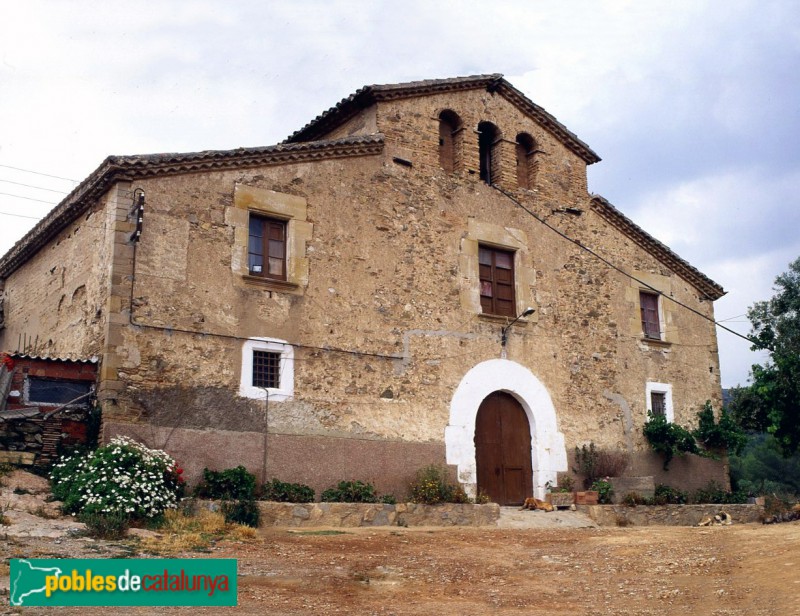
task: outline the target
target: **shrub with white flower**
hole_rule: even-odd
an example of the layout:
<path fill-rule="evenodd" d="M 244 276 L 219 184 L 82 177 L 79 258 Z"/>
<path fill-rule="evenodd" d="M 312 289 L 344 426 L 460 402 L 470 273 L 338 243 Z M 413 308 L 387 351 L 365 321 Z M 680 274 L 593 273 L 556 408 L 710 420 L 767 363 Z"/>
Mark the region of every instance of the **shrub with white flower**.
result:
<path fill-rule="evenodd" d="M 50 480 L 53 494 L 64 503 L 63 508 L 65 512 L 88 516 L 95 515 L 124 517 L 130 520 L 158 517 L 167 509 L 175 508 L 183 489 L 182 479 L 174 459 L 163 451 L 150 449 L 128 437 L 114 437 L 109 444 L 88 453 L 74 455 L 61 460 L 53 467 Z"/>

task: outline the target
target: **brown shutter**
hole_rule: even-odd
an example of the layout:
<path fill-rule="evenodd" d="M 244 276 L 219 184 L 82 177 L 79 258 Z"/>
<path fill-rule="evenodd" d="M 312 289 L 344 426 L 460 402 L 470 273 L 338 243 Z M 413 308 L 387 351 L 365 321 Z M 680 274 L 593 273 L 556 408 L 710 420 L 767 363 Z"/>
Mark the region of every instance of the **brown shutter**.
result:
<path fill-rule="evenodd" d="M 661 339 L 661 331 L 658 310 L 658 295 L 642 291 L 640 294 L 640 300 L 642 329 L 645 337 L 652 339 Z"/>
<path fill-rule="evenodd" d="M 514 292 L 514 252 L 479 246 L 479 265 L 480 295 L 482 311 L 487 314 L 516 317 L 516 306 Z"/>

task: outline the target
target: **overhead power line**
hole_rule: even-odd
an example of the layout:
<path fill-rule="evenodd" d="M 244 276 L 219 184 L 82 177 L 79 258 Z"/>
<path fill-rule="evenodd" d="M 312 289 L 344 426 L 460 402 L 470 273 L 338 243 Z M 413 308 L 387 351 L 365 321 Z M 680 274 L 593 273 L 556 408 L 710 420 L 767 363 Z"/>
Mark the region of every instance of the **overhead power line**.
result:
<path fill-rule="evenodd" d="M 30 219 L 36 220 L 40 220 L 43 218 L 41 217 L 37 217 L 18 214 L 5 212 L 0 212 L 0 215 L 10 216 L 14 217 Z"/>
<path fill-rule="evenodd" d="M 536 214 L 510 194 L 496 185 L 489 185 L 505 196 L 529 215 L 567 241 L 595 257 L 609 267 L 641 285 L 651 290 L 660 296 L 686 309 L 707 321 L 753 344 L 757 344 L 757 341 L 728 327 L 674 298 L 665 294 L 658 289 L 627 272 L 579 241 L 567 235 Z"/>
<path fill-rule="evenodd" d="M 73 179 L 44 173 L 32 170 L 16 167 L 8 165 L 0 164 L 0 168 L 1 167 L 32 174 L 71 182 L 75 184 L 79 183 L 78 181 Z"/>
<path fill-rule="evenodd" d="M 0 179 L 0 183 L 6 183 L 44 191 L 57 193 L 67 195 L 67 191 L 58 190 L 42 187 L 32 185 L 13 181 L 8 180 Z"/>
<path fill-rule="evenodd" d="M 22 196 L 4 192 L 0 192 L 0 195 L 4 195 L 16 198 L 22 199 L 44 203 L 50 205 L 56 205 L 56 202 L 51 202 L 29 197 Z"/>

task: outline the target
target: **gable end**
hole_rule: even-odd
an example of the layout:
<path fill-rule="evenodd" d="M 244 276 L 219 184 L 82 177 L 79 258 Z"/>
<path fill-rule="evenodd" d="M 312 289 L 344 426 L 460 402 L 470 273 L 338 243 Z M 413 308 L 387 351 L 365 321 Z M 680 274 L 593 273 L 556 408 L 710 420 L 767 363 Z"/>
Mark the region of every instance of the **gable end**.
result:
<path fill-rule="evenodd" d="M 533 118 L 588 164 L 592 164 L 602 159 L 585 143 L 570 131 L 551 114 L 534 103 L 505 79 L 502 74 L 487 74 L 466 77 L 412 82 L 396 84 L 364 86 L 318 116 L 306 125 L 288 137 L 283 143 L 297 143 L 321 138 L 346 122 L 366 108 L 380 101 L 388 101 L 433 95 L 439 93 L 483 89 L 491 93 L 497 93 L 506 98 L 522 112 Z"/>
<path fill-rule="evenodd" d="M 592 209 L 606 221 L 638 245 L 651 254 L 693 285 L 709 299 L 714 301 L 726 294 L 722 287 L 679 256 L 667 246 L 659 241 L 649 234 L 627 217 L 603 197 L 596 195 L 592 197 L 591 204 Z"/>

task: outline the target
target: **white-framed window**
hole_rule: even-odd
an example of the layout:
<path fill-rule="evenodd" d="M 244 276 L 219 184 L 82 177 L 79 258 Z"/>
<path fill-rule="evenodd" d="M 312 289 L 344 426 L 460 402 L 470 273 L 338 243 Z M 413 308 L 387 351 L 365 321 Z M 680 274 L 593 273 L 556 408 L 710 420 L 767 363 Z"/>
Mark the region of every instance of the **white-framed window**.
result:
<path fill-rule="evenodd" d="M 663 383 L 653 382 L 647 382 L 646 387 L 646 407 L 649 414 L 665 416 L 668 422 L 674 422 L 674 415 L 672 393 L 672 385 Z"/>
<path fill-rule="evenodd" d="M 290 399 L 294 392 L 294 354 L 293 347 L 285 341 L 271 338 L 253 338 L 243 342 L 242 353 L 242 364 L 239 395 L 247 398 L 264 399 L 268 393 L 270 401 L 282 401 Z"/>

